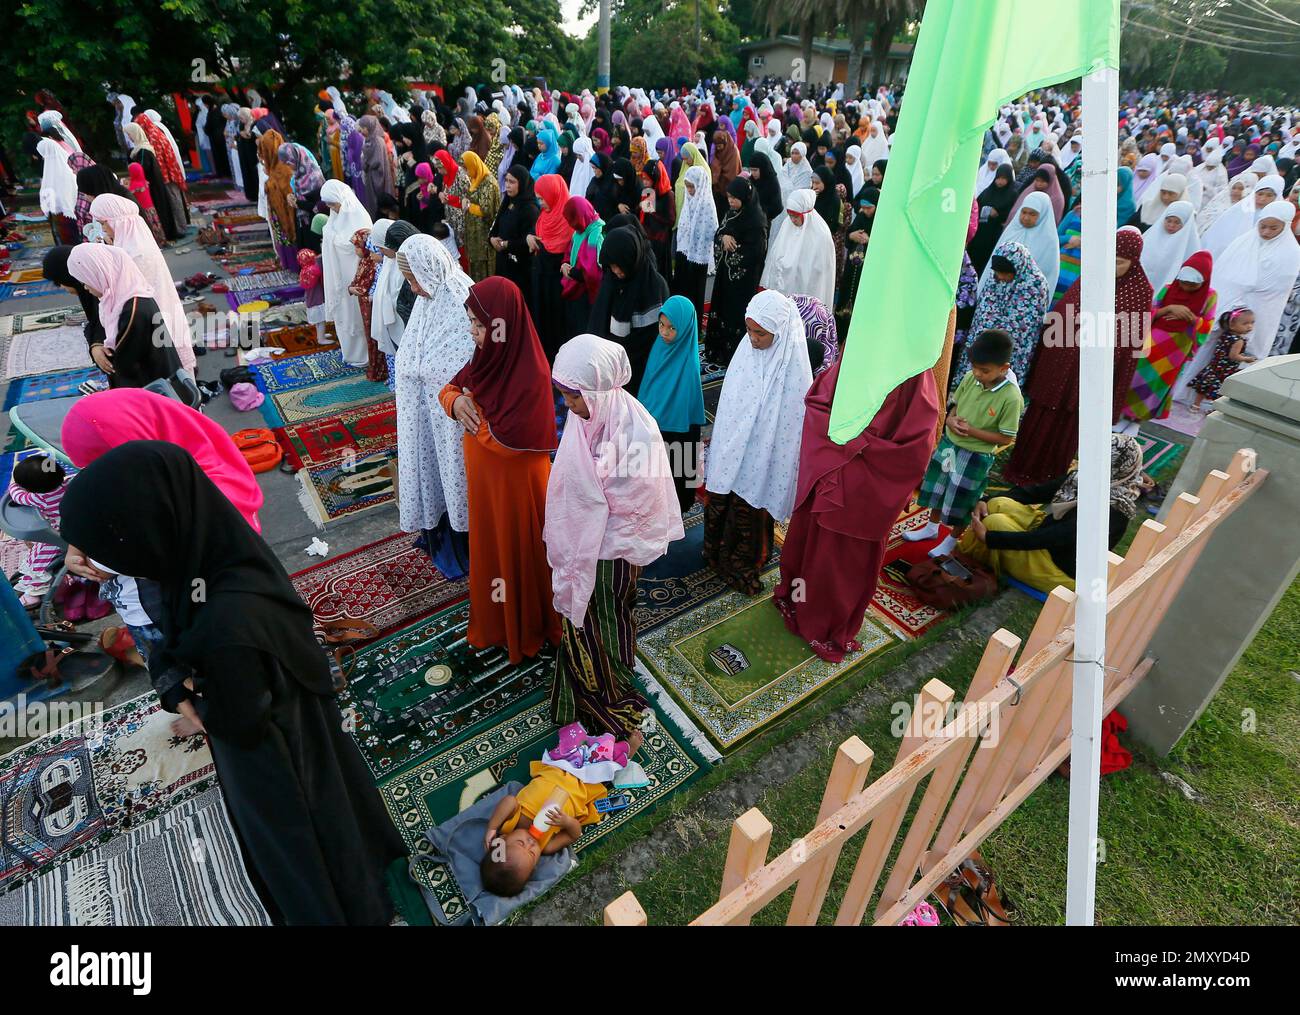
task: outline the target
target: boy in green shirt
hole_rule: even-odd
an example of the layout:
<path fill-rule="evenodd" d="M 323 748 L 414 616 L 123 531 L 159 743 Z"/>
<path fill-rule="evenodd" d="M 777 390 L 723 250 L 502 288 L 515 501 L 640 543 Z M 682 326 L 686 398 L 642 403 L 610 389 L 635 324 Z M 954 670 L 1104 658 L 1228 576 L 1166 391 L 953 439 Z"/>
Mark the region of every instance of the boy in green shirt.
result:
<path fill-rule="evenodd" d="M 1015 381 L 1008 377 L 1013 341 L 1005 331 L 990 328 L 975 338 L 969 348 L 970 371 L 961 381 L 950 400 L 944 434 L 934 452 L 921 487 L 919 505 L 930 508 L 929 524 L 904 534 L 903 539 L 919 543 L 937 537 L 941 521 L 953 531 L 929 553 L 932 558 L 951 554 L 969 522 L 974 508 L 983 495 L 997 450 L 1015 441 L 1024 400 Z"/>

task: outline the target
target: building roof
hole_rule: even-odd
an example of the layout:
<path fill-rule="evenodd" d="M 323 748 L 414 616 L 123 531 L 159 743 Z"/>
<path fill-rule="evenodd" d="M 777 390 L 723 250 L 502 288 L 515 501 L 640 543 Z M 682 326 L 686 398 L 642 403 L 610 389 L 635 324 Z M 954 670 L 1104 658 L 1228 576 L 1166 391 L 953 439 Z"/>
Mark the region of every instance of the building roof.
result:
<path fill-rule="evenodd" d="M 792 35 L 780 35 L 772 38 L 744 43 L 737 47 L 741 53 L 766 50 L 779 46 L 791 46 L 797 49 L 801 46 L 800 37 Z M 849 39 L 818 37 L 813 40 L 813 51 L 822 55 L 847 56 L 852 48 Z M 889 54 L 889 58 L 910 58 L 914 48 L 913 44 L 893 42 Z M 865 52 L 870 52 L 870 44 L 863 48 Z"/>

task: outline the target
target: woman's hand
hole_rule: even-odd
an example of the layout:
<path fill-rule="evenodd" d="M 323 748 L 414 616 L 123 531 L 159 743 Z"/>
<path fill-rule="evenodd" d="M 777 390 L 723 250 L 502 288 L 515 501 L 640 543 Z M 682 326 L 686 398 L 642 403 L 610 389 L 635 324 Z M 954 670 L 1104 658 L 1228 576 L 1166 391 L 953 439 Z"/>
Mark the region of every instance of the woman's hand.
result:
<path fill-rule="evenodd" d="M 470 392 L 466 391 L 465 393 L 457 397 L 453 404 L 453 415 L 462 425 L 470 435 L 476 435 L 479 429 L 480 420 Z"/>
<path fill-rule="evenodd" d="M 973 513 L 973 519 L 981 521 L 989 515 L 989 508 L 987 502 L 981 501 L 976 504 Z"/>
<path fill-rule="evenodd" d="M 94 362 L 99 369 L 104 373 L 111 376 L 115 372 L 112 362 L 112 353 L 101 343 L 97 343 L 91 347 L 90 353 Z"/>
<path fill-rule="evenodd" d="M 537 236 L 531 234 L 526 237 L 526 243 L 530 252 L 535 254 L 539 251 L 540 243 Z"/>
<path fill-rule="evenodd" d="M 630 214 L 631 212 L 630 206 L 624 203 L 619 203 L 618 207 L 621 214 Z"/>
<path fill-rule="evenodd" d="M 68 571 L 80 577 L 100 582 L 109 581 L 113 576 L 95 566 L 87 555 L 77 547 L 69 545 L 66 552 L 65 560 Z"/>
<path fill-rule="evenodd" d="M 973 517 L 969 529 L 981 543 L 986 542 L 987 528 L 983 520 L 977 517 Z"/>
<path fill-rule="evenodd" d="M 862 230 L 855 230 L 849 234 L 849 238 L 852 242 L 860 244 L 866 244 L 868 241 L 868 234 Z"/>
<path fill-rule="evenodd" d="M 563 277 L 568 278 L 572 267 L 569 262 L 561 263 L 560 272 Z"/>
<path fill-rule="evenodd" d="M 734 252 L 738 246 L 738 242 L 734 236 L 729 235 L 725 235 L 722 240 L 722 244 L 725 251 L 730 252 Z"/>

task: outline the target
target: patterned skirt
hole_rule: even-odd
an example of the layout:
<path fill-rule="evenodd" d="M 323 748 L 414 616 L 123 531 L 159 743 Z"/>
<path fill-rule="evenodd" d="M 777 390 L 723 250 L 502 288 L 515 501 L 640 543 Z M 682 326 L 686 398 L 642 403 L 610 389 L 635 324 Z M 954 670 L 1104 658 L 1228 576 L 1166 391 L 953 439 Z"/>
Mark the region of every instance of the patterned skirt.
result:
<path fill-rule="evenodd" d="M 703 560 L 729 587 L 754 597 L 762 592 L 761 570 L 772 550 L 774 535 L 774 520 L 767 511 L 750 505 L 737 495 L 709 493 L 704 516 Z"/>
<path fill-rule="evenodd" d="M 636 643 L 635 608 L 640 567 L 623 560 L 598 560 L 595 582 L 583 629 L 576 628 L 567 618 L 563 618 L 563 633 L 557 656 L 550 704 L 552 717 L 560 728 L 579 721 L 592 734 L 607 732 L 621 738 L 641 728 L 644 713 L 650 706 L 636 689 L 633 678 Z"/>

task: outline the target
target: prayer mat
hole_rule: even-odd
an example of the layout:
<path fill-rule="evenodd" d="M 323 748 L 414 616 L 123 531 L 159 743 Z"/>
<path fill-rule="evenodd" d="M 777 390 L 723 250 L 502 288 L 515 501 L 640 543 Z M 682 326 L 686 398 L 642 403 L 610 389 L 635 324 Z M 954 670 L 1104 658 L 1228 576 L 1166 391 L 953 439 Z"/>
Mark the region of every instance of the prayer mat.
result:
<path fill-rule="evenodd" d="M 338 345 L 333 323 L 327 321 L 325 331 L 332 345 L 322 345 L 317 342 L 315 325 L 292 325 L 269 328 L 261 335 L 261 345 L 283 348 L 286 356 L 313 355 L 333 348 L 337 349 Z"/>
<path fill-rule="evenodd" d="M 368 380 L 359 370 L 342 376 L 296 386 L 286 390 L 271 392 L 263 405 L 263 414 L 269 426 L 276 427 L 337 415 L 347 410 L 393 400 L 393 395 L 385 384 Z M 300 356 L 286 362 L 270 364 L 271 368 L 290 368 Z M 263 375 L 260 368 L 257 373 Z"/>
<path fill-rule="evenodd" d="M 645 633 L 720 595 L 730 587 L 703 563 L 703 509 L 696 503 L 684 518 L 685 537 L 671 543 L 664 556 L 643 568 L 638 585 L 638 598 L 635 616 L 638 632 Z M 780 566 L 780 546 L 774 546 L 764 571 L 773 571 Z"/>
<path fill-rule="evenodd" d="M 395 450 L 397 446 L 396 426 L 397 416 L 395 402 L 382 402 L 360 409 L 350 410 L 339 415 L 287 426 L 279 434 L 280 443 L 296 469 L 334 464 L 350 456 L 355 461 L 382 451 Z"/>
<path fill-rule="evenodd" d="M 704 383 L 703 389 L 706 423 L 710 425 L 714 422 L 720 398 L 723 382 L 721 378 Z"/>
<path fill-rule="evenodd" d="M 363 370 L 348 365 L 343 359 L 338 346 L 324 347 L 317 345 L 312 352 L 289 357 L 279 356 L 249 364 L 255 375 L 257 386 L 263 393 L 269 396 L 346 377 L 363 377 Z"/>
<path fill-rule="evenodd" d="M 858 639 L 864 647 L 836 665 L 819 659 L 802 639 L 788 631 L 770 595 L 780 576 L 770 572 L 763 578 L 764 594 L 754 598 L 732 591 L 641 636 L 637 651 L 661 684 L 681 703 L 690 718 L 725 752 L 778 719 L 870 656 L 895 643 L 895 638 L 871 617 L 865 617 Z"/>
<path fill-rule="evenodd" d="M 428 829 L 458 814 L 503 783 L 513 780 L 526 784 L 531 780 L 529 765 L 557 742 L 558 730 L 550 717 L 549 688 L 540 688 L 484 728 L 408 770 L 381 781 L 379 790 L 394 822 L 415 857 L 431 851 L 425 835 Z M 586 828 L 573 848 L 580 853 L 692 782 L 712 766 L 690 746 L 687 736 L 657 709 L 635 760 L 643 767 L 651 785 L 642 789 L 618 790 L 632 798 L 629 806 Z"/>
<path fill-rule="evenodd" d="M 906 640 L 919 638 L 949 615 L 916 599 L 906 581 L 906 575 L 911 566 L 925 560 L 929 549 L 938 543 L 942 535 L 933 541 L 922 543 L 913 543 L 902 539 L 903 533 L 924 526 L 928 520 L 928 509 L 912 508 L 904 513 L 894 524 L 888 538 L 877 588 L 871 604 L 872 610 L 881 616 L 898 635 Z"/>
<path fill-rule="evenodd" d="M 553 650 L 547 649 L 533 659 L 512 667 L 505 649 L 495 647 L 477 651 L 466 640 L 470 604 L 465 600 L 356 652 L 344 669 L 349 683 L 338 699 L 357 745 L 376 779 L 398 773 L 430 755 L 462 742 L 468 735 L 511 714 L 523 699 L 548 686 L 555 666 Z"/>
<path fill-rule="evenodd" d="M 416 537 L 411 532 L 398 534 L 334 557 L 292 576 L 292 581 L 299 595 L 311 609 L 317 624 L 344 619 L 365 620 L 387 634 L 465 599 L 468 594 L 467 580 L 449 580 L 434 566 L 427 553 L 413 545 Z"/>
<path fill-rule="evenodd" d="M 16 334 L 7 340 L 6 377 L 15 378 L 85 368 L 93 366 L 82 327 L 77 325 L 62 325 L 54 328 Z"/>
<path fill-rule="evenodd" d="M 264 290 L 274 288 L 290 288 L 299 287 L 298 274 L 280 270 L 281 271 L 260 274 L 236 275 L 225 282 L 231 292 L 247 292 L 253 290 Z"/>
<path fill-rule="evenodd" d="M 176 716 L 163 711 L 154 694 L 150 693 L 94 715 L 85 716 L 55 732 L 32 741 L 0 759 L 0 811 L 7 819 L 0 827 L 0 893 L 39 876 L 157 816 L 215 784 L 215 769 L 203 735 L 175 738 L 170 729 Z"/>
<path fill-rule="evenodd" d="M 270 921 L 246 873 L 240 849 L 218 788 L 214 785 L 192 799 L 82 855 L 0 897 L 0 926 L 268 926 Z"/>
<path fill-rule="evenodd" d="M 15 298 L 31 298 L 51 295 L 60 291 L 60 287 L 50 281 L 42 279 L 28 283 L 4 282 L 0 284 L 0 301 Z"/>
<path fill-rule="evenodd" d="M 21 378 L 11 381 L 6 392 L 3 409 L 7 410 L 19 404 L 76 395 L 80 384 L 87 380 L 100 379 L 104 376 L 97 367 L 87 368 Z"/>
<path fill-rule="evenodd" d="M 33 331 L 68 324 L 81 324 L 85 322 L 85 317 L 79 304 L 63 307 L 18 313 L 7 318 L 0 318 L 0 328 L 0 334 L 14 334 Z"/>
<path fill-rule="evenodd" d="M 1166 466 L 1182 451 L 1182 445 L 1142 432 L 1135 435 L 1143 456 L 1143 471 L 1152 475 Z M 1167 424 L 1168 420 L 1156 422 Z M 1204 417 L 1198 422 L 1203 423 Z"/>
<path fill-rule="evenodd" d="M 3 446 L 0 446 L 0 454 L 11 455 L 34 448 L 28 436 L 11 423 L 8 430 Z"/>
<path fill-rule="evenodd" d="M 392 447 L 358 457 L 344 455 L 334 463 L 305 467 L 296 474 L 300 482 L 299 499 L 304 511 L 320 527 L 334 520 L 386 505 L 393 501 L 395 493 L 393 478 L 395 474 L 397 451 L 395 438 Z"/>

